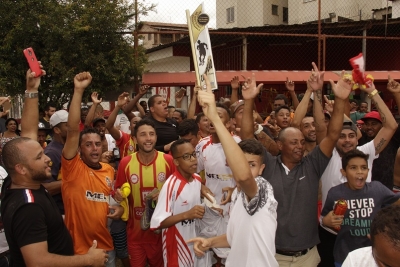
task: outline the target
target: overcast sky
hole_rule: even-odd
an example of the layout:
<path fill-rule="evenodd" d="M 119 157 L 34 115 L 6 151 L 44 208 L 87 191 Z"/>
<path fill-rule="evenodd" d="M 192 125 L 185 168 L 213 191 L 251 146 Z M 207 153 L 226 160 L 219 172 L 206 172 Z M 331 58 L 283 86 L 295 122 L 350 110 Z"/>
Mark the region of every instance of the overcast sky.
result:
<path fill-rule="evenodd" d="M 211 29 L 216 27 L 216 0 L 146 0 L 146 3 L 152 3 L 157 4 L 156 11 L 157 9 L 157 13 L 153 12 L 147 17 L 141 17 L 140 20 L 145 21 L 161 22 L 187 24 L 185 9 L 189 9 L 191 14 L 203 1 L 205 13 L 209 14 L 210 20 L 208 25 Z"/>

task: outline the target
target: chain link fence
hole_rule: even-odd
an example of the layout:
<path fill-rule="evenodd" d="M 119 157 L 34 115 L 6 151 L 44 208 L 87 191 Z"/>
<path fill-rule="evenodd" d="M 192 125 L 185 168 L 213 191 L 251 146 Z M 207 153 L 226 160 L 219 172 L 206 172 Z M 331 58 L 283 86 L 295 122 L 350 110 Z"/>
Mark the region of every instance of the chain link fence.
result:
<path fill-rule="evenodd" d="M 400 1 L 372 0 L 339 0 L 335 1 L 319 0 L 216 0 L 215 19 L 215 26 L 210 31 L 215 66 L 218 71 L 264 71 L 269 70 L 288 71 L 288 76 L 295 71 L 306 71 L 311 69 L 311 62 L 316 62 L 321 70 L 336 71 L 350 68 L 349 59 L 363 52 L 366 63 L 366 70 L 370 72 L 385 71 L 393 72 L 400 69 Z M 142 39 L 142 44 L 146 47 L 149 60 L 146 71 L 150 73 L 194 71 L 189 39 L 186 25 L 146 21 L 138 32 Z M 271 103 L 275 94 L 285 92 L 285 88 L 282 82 L 259 81 L 268 83 L 260 97 L 260 109 L 266 112 L 270 111 L 269 105 L 265 105 L 265 101 Z M 216 93 L 217 97 L 230 96 L 229 79 L 219 81 L 219 89 Z M 376 87 L 385 94 L 386 79 L 376 79 Z M 183 78 L 176 81 L 177 86 L 193 86 L 193 81 L 188 81 Z M 296 86 L 296 92 L 300 93 L 306 89 L 305 83 L 298 82 Z M 160 86 L 155 79 L 149 80 L 156 86 Z M 360 98 L 359 92 L 355 92 L 355 98 Z M 390 95 L 384 99 L 389 102 Z M 327 86 L 325 93 L 330 93 Z M 173 15 L 185 16 L 180 13 Z"/>

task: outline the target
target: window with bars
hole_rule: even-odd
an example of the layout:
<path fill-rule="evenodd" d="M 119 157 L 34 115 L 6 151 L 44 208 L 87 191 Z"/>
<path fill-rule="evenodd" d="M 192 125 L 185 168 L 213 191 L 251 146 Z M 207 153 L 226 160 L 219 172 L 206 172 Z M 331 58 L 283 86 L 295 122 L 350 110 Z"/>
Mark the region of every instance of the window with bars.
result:
<path fill-rule="evenodd" d="M 231 23 L 235 21 L 235 14 L 234 7 L 229 7 L 231 8 L 226 9 L 227 13 L 227 23 Z"/>
<path fill-rule="evenodd" d="M 272 15 L 278 15 L 278 6 L 276 5 L 272 5 Z"/>

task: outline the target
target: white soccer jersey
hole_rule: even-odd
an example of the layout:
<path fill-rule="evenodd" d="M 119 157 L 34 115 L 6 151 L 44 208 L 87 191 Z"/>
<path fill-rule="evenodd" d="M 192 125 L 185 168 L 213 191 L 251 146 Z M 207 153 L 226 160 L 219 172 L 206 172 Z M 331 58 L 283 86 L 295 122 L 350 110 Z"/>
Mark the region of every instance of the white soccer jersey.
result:
<path fill-rule="evenodd" d="M 152 216 L 150 228 L 154 229 L 158 228 L 163 221 L 167 218 L 187 211 L 197 205 L 201 205 L 200 197 L 201 185 L 201 177 L 196 174 L 193 175 L 193 181 L 189 183 L 183 176 L 177 171 L 167 179 L 161 190 L 156 208 Z M 186 244 L 186 240 L 196 237 L 195 228 L 195 220 L 184 220 L 168 228 L 162 230 L 163 255 L 164 261 L 164 266 L 183 267 L 193 267 L 194 265 L 195 256 L 193 248 L 193 244 Z"/>
<path fill-rule="evenodd" d="M 274 197 L 272 185 L 260 176 L 256 178 L 258 189 L 257 194 L 249 202 L 244 192 L 237 192 L 235 188 L 235 198 L 232 198 L 232 209 L 230 213 L 230 218 L 227 231 L 227 240 L 231 247 L 225 266 L 230 267 L 240 266 L 253 267 L 279 267 L 275 257 L 275 236 L 277 225 L 277 208 L 278 204 Z"/>
<path fill-rule="evenodd" d="M 225 187 L 235 187 L 236 185 L 235 181 L 233 177 L 232 172 L 230 168 L 227 163 L 226 157 L 223 149 L 221 143 L 212 143 L 212 135 L 202 139 L 196 147 L 196 151 L 197 155 L 198 165 L 197 169 L 198 173 L 203 170 L 205 170 L 206 185 L 214 194 L 218 204 L 222 202 L 223 196 L 222 189 Z M 226 215 L 229 208 L 229 204 L 224 206 L 220 206 L 224 209 L 224 215 Z M 233 136 L 234 140 L 238 143 L 242 140 L 237 136 Z"/>

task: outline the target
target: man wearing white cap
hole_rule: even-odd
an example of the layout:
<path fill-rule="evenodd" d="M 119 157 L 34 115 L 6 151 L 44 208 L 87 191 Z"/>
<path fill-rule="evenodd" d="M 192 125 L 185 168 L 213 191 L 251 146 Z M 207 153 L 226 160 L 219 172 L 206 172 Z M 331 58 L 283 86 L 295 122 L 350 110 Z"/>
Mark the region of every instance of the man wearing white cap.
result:
<path fill-rule="evenodd" d="M 42 185 L 49 191 L 56 203 L 59 209 L 61 214 L 64 215 L 64 206 L 61 193 L 61 162 L 62 152 L 65 142 L 67 134 L 67 128 L 68 112 L 64 110 L 59 110 L 52 115 L 50 119 L 50 123 L 53 133 L 53 140 L 47 146 L 44 150 L 44 153 L 51 159 L 52 163 L 51 170 L 52 178 Z"/>

